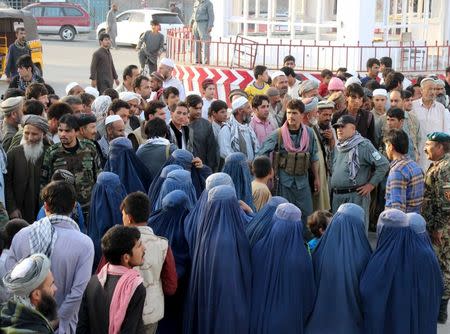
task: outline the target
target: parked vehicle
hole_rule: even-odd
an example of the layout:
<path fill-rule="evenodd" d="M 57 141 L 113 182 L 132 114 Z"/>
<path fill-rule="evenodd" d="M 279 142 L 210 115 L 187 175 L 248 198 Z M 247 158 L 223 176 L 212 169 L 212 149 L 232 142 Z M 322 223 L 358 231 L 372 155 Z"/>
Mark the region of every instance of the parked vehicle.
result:
<path fill-rule="evenodd" d="M 177 14 L 165 10 L 153 9 L 137 9 L 135 10 L 128 10 L 121 13 L 116 16 L 117 20 L 117 32 L 116 43 L 123 45 L 137 45 L 140 37 L 145 31 L 150 30 L 150 22 L 153 20 L 157 20 L 160 24 L 162 34 L 166 37 L 168 29 L 175 28 L 179 28 L 184 26 Z M 103 22 L 97 26 L 97 36 L 106 31 L 106 22 Z"/>
<path fill-rule="evenodd" d="M 39 34 L 48 35 L 59 35 L 63 41 L 73 41 L 76 35 L 90 32 L 90 16 L 88 12 L 83 9 L 80 5 L 66 2 L 37 2 L 24 7 L 24 10 L 29 10 L 36 19 L 38 32 Z"/>
<path fill-rule="evenodd" d="M 33 17 L 30 12 L 26 11 L 7 8 L 8 9 L 0 9 L 0 78 L 4 73 L 9 45 L 15 42 L 15 29 L 18 27 L 24 27 L 27 35 L 27 42 L 31 50 L 31 55 L 33 62 L 41 74 L 43 69 L 43 60 L 42 45 L 37 32 L 36 21 Z"/>

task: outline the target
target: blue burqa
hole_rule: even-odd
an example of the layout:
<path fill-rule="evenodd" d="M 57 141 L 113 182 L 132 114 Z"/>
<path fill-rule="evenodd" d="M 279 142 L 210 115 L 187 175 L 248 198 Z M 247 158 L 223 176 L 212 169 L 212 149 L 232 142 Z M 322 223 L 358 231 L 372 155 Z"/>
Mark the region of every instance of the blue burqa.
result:
<path fill-rule="evenodd" d="M 164 165 L 165 166 L 172 164 L 176 164 L 182 166 L 186 170 L 191 172 L 191 176 L 192 182 L 196 191 L 197 198 L 199 198 L 202 192 L 205 188 L 205 181 L 208 176 L 212 173 L 211 169 L 205 165 L 201 168 L 196 167 L 191 163 L 194 158 L 191 152 L 183 149 L 176 149 L 171 155 Z"/>
<path fill-rule="evenodd" d="M 184 333 L 197 334 L 216 334 L 249 333 L 250 323 L 251 266 L 250 255 L 250 247 L 243 226 L 244 222 L 234 188 L 226 185 L 220 185 L 213 188 L 209 191 L 204 220 L 200 227 L 194 250 L 191 275 L 186 306 L 184 326 Z"/>
<path fill-rule="evenodd" d="M 205 189 L 202 193 L 199 199 L 196 203 L 194 207 L 189 213 L 186 217 L 184 227 L 186 239 L 189 246 L 190 254 L 192 256 L 194 246 L 199 223 L 202 221 L 203 217 L 204 210 L 206 206 L 208 195 L 208 191 L 214 187 L 220 185 L 228 185 L 234 187 L 233 182 L 231 178 L 228 174 L 219 172 L 211 175 L 206 179 Z"/>
<path fill-rule="evenodd" d="M 364 271 L 371 254 L 371 248 L 365 233 L 364 211 L 360 206 L 346 203 L 340 206 L 319 242 L 312 256 L 317 293 L 314 308 L 306 329 L 307 334 L 322 334 L 326 333 L 341 334 L 354 334 L 363 333 L 363 322 L 361 306 L 361 298 L 359 292 L 359 282 L 361 275 Z"/>
<path fill-rule="evenodd" d="M 152 213 L 155 210 L 156 202 L 159 196 L 159 194 L 161 190 L 162 185 L 168 174 L 172 171 L 176 170 L 180 170 L 184 169 L 179 165 L 174 165 L 168 165 L 164 167 L 163 168 L 160 173 L 158 177 L 153 180 L 149 188 L 148 192 L 148 196 L 150 201 L 151 209 Z"/>
<path fill-rule="evenodd" d="M 260 209 L 253 218 L 246 226 L 246 233 L 248 237 L 252 249 L 256 243 L 263 238 L 268 234 L 273 224 L 273 217 L 278 205 L 289 202 L 285 198 L 278 196 L 274 196 Z"/>
<path fill-rule="evenodd" d="M 132 192 L 140 191 L 146 193 L 151 183 L 151 175 L 147 168 L 136 155 L 133 149 L 131 141 L 123 137 L 114 139 L 110 143 L 110 147 L 108 155 L 108 159 L 103 170 L 112 172 L 118 175 L 128 194 Z"/>
<path fill-rule="evenodd" d="M 179 333 L 182 331 L 183 315 L 183 311 L 190 268 L 190 262 L 188 248 L 184 234 L 184 220 L 188 212 L 188 197 L 182 190 L 174 190 L 165 196 L 162 201 L 162 208 L 151 215 L 149 219 L 148 224 L 153 230 L 156 235 L 167 238 L 175 259 L 178 282 L 178 286 L 175 295 L 171 296 L 165 296 L 165 305 L 164 318 L 159 321 L 158 326 L 158 333 Z"/>
<path fill-rule="evenodd" d="M 390 209 L 381 213 L 379 220 L 383 224 L 377 247 L 369 262 L 365 271 L 361 278 L 360 288 L 364 321 L 364 333 L 371 334 L 404 334 L 426 334 L 437 333 L 437 321 L 443 288 L 440 269 L 435 255 L 423 238 L 416 233 L 414 229 L 409 226 L 409 220 L 405 213 L 395 209 Z"/>
<path fill-rule="evenodd" d="M 274 215 L 272 228 L 265 237 L 256 243 L 252 250 L 252 297 L 250 333 L 260 334 L 278 333 L 276 334 L 304 333 L 306 322 L 314 306 L 315 290 L 312 262 L 304 243 L 302 231 L 301 212 L 295 205 L 288 203 L 279 204 Z"/>
<path fill-rule="evenodd" d="M 101 239 L 108 229 L 117 224 L 122 224 L 122 214 L 120 210 L 121 203 L 126 196 L 126 191 L 120 180 L 118 175 L 110 172 L 101 172 L 98 176 L 92 191 L 90 209 L 88 220 L 87 233 L 92 240 L 94 245 L 95 252 L 93 268 L 96 269 L 102 255 L 101 246 Z"/>
<path fill-rule="evenodd" d="M 192 183 L 190 172 L 183 170 L 176 170 L 169 173 L 163 183 L 158 197 L 154 206 L 155 210 L 162 208 L 163 204 L 163 198 L 167 195 L 174 190 L 180 190 L 184 192 L 187 196 L 187 201 L 186 205 L 189 210 L 193 208 L 197 200 L 196 196 L 195 189 Z"/>
<path fill-rule="evenodd" d="M 254 213 L 256 210 L 253 203 L 252 190 L 251 186 L 252 178 L 246 156 L 242 152 L 237 152 L 229 155 L 225 160 L 224 166 L 222 171 L 230 175 L 235 185 L 236 193 L 238 199 L 243 201 L 253 209 Z"/>

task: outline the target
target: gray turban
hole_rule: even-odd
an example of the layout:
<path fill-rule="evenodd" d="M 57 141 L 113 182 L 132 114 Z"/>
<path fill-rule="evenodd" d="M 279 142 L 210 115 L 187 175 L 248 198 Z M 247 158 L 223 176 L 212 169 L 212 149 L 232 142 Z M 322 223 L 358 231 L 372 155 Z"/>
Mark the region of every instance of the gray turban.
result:
<path fill-rule="evenodd" d="M 31 293 L 34 290 L 42 284 L 50 271 L 50 260 L 43 254 L 37 253 L 23 259 L 15 265 L 13 269 L 4 276 L 3 281 L 6 288 L 16 296 L 28 298 Z"/>
<path fill-rule="evenodd" d="M 314 98 L 305 98 L 301 99 L 305 106 L 305 113 L 308 113 L 317 109 L 318 103 L 319 102 L 317 97 L 312 97 Z"/>
<path fill-rule="evenodd" d="M 298 93 L 300 96 L 304 93 L 308 92 L 314 89 L 318 89 L 319 86 L 317 82 L 312 80 L 308 80 L 304 81 L 300 84 Z"/>
<path fill-rule="evenodd" d="M 45 133 L 49 132 L 49 127 L 48 122 L 44 117 L 36 115 L 25 115 L 23 118 L 23 126 L 30 125 L 34 126 L 39 129 Z"/>
<path fill-rule="evenodd" d="M 23 107 L 24 99 L 21 95 L 17 97 L 11 97 L 1 102 L 0 107 L 0 113 L 6 116 L 10 115 L 14 112 L 18 111 Z"/>

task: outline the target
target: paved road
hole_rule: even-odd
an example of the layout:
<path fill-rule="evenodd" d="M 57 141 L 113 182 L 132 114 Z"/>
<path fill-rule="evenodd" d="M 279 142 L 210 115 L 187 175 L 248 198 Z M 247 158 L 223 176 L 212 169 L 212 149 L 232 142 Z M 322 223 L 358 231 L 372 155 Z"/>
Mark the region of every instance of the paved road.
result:
<path fill-rule="evenodd" d="M 46 37 L 42 39 L 44 55 L 44 80 L 53 87 L 58 95 L 65 95 L 64 88 L 70 82 L 75 81 L 79 83 L 84 87 L 90 84 L 89 75 L 89 71 L 92 54 L 98 47 L 97 41 L 91 40 L 84 38 L 77 38 L 72 42 L 62 42 L 56 37 Z M 123 69 L 130 64 L 138 64 L 137 52 L 132 47 L 122 47 L 117 50 L 111 50 L 119 78 L 121 81 Z M 6 87 L 6 83 L 3 79 L 0 83 L 0 93 L 2 93 Z"/>
<path fill-rule="evenodd" d="M 44 59 L 44 77 L 47 83 L 53 86 L 57 94 L 61 96 L 65 95 L 64 88 L 70 82 L 75 81 L 79 83 L 84 87 L 90 84 L 89 77 L 89 68 L 92 54 L 98 47 L 97 41 L 89 40 L 85 38 L 78 38 L 72 42 L 62 42 L 56 37 L 47 37 L 43 39 Z M 120 79 L 124 68 L 130 64 L 138 64 L 138 59 L 136 51 L 130 47 L 122 47 L 117 50 L 112 50 L 113 59 Z M 439 325 L 438 334 L 450 334 L 450 323 L 444 326 Z M 0 80 L 0 96 L 7 87 L 6 82 Z M 375 237 L 372 233 L 369 238 L 373 247 L 375 244 Z"/>

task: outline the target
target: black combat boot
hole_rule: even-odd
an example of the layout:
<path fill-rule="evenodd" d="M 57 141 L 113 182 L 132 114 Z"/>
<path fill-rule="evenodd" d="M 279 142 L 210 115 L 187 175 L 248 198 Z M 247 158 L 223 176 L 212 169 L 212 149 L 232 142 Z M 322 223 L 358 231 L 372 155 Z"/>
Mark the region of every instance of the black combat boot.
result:
<path fill-rule="evenodd" d="M 441 299 L 440 308 L 438 318 L 438 323 L 443 324 L 445 324 L 447 321 L 448 316 L 447 311 L 448 304 L 449 300 L 447 299 Z"/>

